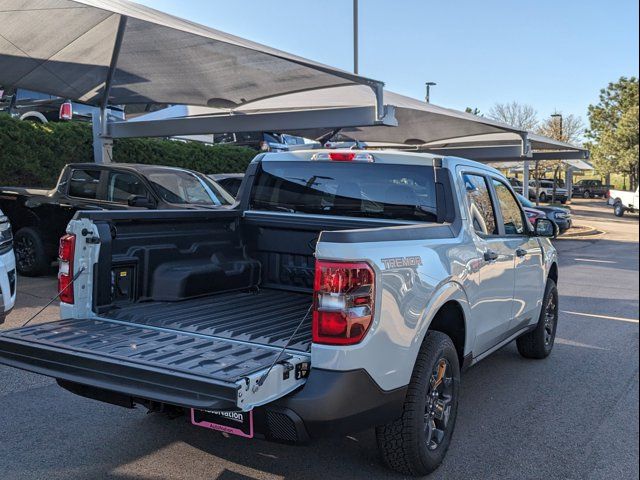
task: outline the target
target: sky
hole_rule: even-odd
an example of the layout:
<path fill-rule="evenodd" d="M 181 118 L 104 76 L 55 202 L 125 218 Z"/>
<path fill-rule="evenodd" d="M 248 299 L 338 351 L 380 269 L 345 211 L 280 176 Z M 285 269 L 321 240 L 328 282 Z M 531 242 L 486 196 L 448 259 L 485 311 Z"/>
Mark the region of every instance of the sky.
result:
<path fill-rule="evenodd" d="M 360 74 L 385 82 L 387 89 L 423 100 L 426 81 L 437 82 L 431 93 L 431 103 L 462 110 L 466 107 L 478 108 L 485 114 L 497 102 L 515 101 L 532 105 L 542 119 L 555 111 L 581 116 L 586 123 L 587 106 L 598 101 L 599 90 L 622 76 L 638 76 L 638 0 L 483 0 L 430 1 L 426 0 L 360 0 Z M 352 20 L 352 0 L 135 0 L 151 7 L 242 37 L 349 71 L 353 71 Z"/>

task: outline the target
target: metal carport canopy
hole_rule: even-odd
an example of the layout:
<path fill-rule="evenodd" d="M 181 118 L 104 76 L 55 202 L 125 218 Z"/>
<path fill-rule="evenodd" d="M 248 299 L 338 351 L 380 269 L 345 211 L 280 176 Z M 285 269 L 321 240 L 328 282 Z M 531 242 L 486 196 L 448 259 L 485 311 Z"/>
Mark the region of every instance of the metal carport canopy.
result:
<path fill-rule="evenodd" d="M 224 108 L 234 107 L 257 100 L 288 93 L 343 85 L 364 84 L 375 88 L 382 87 L 383 83 L 356 75 L 210 28 L 190 22 L 126 0 L 0 0 L 0 83 L 40 91 L 99 106 L 106 100 L 111 104 L 158 103 L 199 105 Z"/>
<path fill-rule="evenodd" d="M 477 161 L 490 162 L 500 161 L 507 162 L 511 161 L 515 162 L 522 161 L 523 157 L 520 152 L 521 146 L 521 137 L 510 133 L 484 135 L 455 138 L 447 140 L 427 143 L 420 146 L 420 150 L 446 155 L 466 157 Z M 533 133 L 527 133 L 527 140 L 529 147 L 529 153 L 525 158 L 531 160 L 589 160 L 589 151 L 585 149 L 571 144 Z"/>
<path fill-rule="evenodd" d="M 110 133 L 116 137 L 188 135 L 258 130 L 268 130 L 316 138 L 340 128 L 340 134 L 357 140 L 417 146 L 430 142 L 457 137 L 509 132 L 518 136 L 526 136 L 527 132 L 492 120 L 422 102 L 418 100 L 385 90 L 383 96 L 385 116 L 379 117 L 378 122 L 362 121 L 368 118 L 366 112 L 373 112 L 376 98 L 371 89 L 360 85 L 353 85 L 334 88 L 288 94 L 253 102 L 229 110 L 215 109 L 191 112 L 189 117 L 130 122 L 117 122 L 110 126 Z M 275 123 L 265 122 L 265 118 Z M 394 125 L 398 128 L 387 128 Z"/>
<path fill-rule="evenodd" d="M 382 119 L 382 82 L 366 78 L 187 21 L 126 0 L 0 0 L 0 84 L 38 91 L 102 107 L 102 116 L 94 119 L 94 135 L 102 140 L 95 153 L 97 159 L 110 155 L 106 126 L 106 106 L 142 103 L 199 105 L 222 108 L 232 108 L 254 101 L 290 93 L 357 84 L 375 92 L 374 120 Z"/>

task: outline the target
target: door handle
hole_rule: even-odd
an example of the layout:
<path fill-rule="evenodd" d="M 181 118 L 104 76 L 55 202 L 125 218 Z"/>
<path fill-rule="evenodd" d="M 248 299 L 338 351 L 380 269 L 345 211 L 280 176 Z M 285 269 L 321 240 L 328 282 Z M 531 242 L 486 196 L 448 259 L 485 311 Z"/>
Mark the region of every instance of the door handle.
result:
<path fill-rule="evenodd" d="M 527 250 L 520 248 L 516 249 L 516 253 L 515 251 L 517 257 L 524 257 L 528 254 Z"/>
<path fill-rule="evenodd" d="M 484 253 L 484 260 L 488 262 L 491 262 L 497 260 L 499 255 L 496 252 L 489 250 Z"/>

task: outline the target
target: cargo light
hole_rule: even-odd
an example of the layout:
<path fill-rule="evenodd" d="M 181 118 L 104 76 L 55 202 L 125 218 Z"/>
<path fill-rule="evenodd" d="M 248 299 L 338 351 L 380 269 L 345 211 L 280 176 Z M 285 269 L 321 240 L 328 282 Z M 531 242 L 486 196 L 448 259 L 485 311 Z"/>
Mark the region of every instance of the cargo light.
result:
<path fill-rule="evenodd" d="M 73 116 L 73 112 L 72 103 L 67 101 L 61 104 L 59 112 L 59 119 L 62 120 L 72 120 Z"/>
<path fill-rule="evenodd" d="M 366 162 L 374 163 L 374 158 L 371 154 L 367 153 L 357 152 L 345 152 L 336 151 L 332 152 L 326 152 L 316 153 L 312 156 L 311 160 L 320 161 L 328 161 L 349 162 L 353 161 Z"/>
<path fill-rule="evenodd" d="M 60 238 L 58 254 L 59 260 L 58 285 L 58 292 L 62 292 L 59 297 L 61 302 L 72 304 L 74 303 L 73 276 L 74 274 L 74 260 L 76 236 L 72 234 L 67 234 Z"/>
<path fill-rule="evenodd" d="M 318 344 L 333 345 L 353 345 L 362 341 L 370 327 L 373 320 L 374 308 L 374 292 L 375 274 L 371 266 L 363 262 L 355 263 L 333 262 L 317 260 L 315 268 L 313 317 L 312 326 L 313 342 Z"/>

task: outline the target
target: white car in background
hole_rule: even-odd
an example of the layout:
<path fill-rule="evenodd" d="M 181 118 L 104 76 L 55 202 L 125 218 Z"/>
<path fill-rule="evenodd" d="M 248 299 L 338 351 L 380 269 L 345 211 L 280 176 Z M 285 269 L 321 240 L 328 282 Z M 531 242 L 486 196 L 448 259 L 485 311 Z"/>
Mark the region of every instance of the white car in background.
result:
<path fill-rule="evenodd" d="M 15 258 L 13 248 L 13 239 L 11 226 L 7 218 L 0 209 L 0 324 L 3 323 L 6 316 L 13 308 L 15 304 L 16 294 L 16 269 Z"/>

